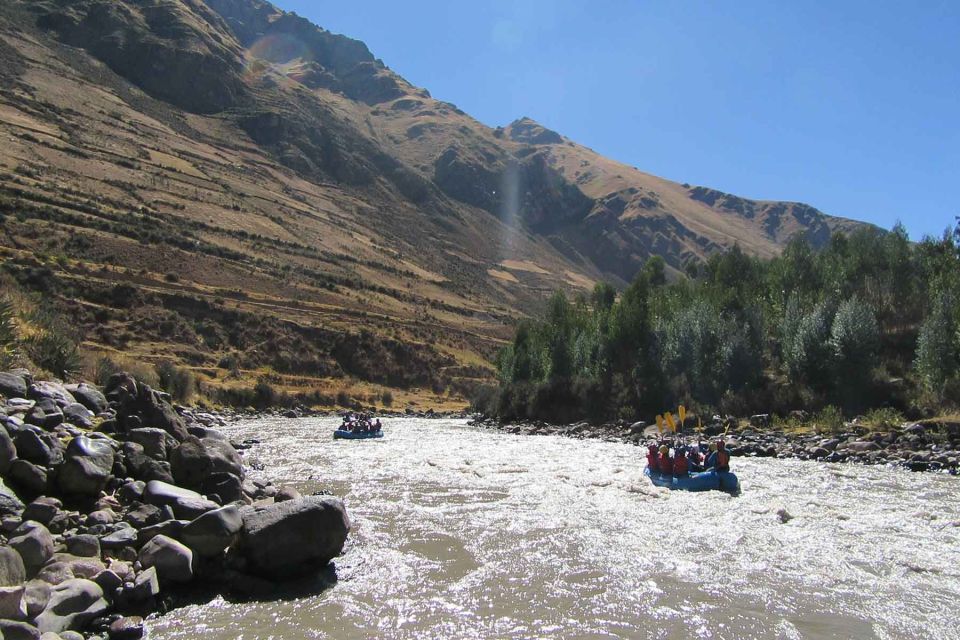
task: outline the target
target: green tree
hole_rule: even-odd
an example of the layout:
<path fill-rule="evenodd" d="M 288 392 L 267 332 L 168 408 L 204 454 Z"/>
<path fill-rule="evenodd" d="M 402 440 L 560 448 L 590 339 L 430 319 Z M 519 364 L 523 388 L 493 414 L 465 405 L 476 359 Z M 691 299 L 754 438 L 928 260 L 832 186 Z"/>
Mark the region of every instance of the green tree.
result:
<path fill-rule="evenodd" d="M 960 359 L 958 351 L 957 328 L 954 316 L 951 296 L 942 293 L 936 301 L 930 314 L 924 322 L 919 333 L 915 366 L 926 389 L 938 395 L 942 394 L 944 386 L 949 379 L 957 375 Z"/>

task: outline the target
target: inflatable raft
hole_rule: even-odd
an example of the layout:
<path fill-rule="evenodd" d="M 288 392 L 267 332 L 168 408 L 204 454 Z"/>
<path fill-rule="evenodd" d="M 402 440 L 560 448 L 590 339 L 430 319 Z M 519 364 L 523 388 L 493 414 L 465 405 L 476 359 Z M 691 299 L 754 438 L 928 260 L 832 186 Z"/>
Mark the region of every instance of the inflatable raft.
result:
<path fill-rule="evenodd" d="M 740 488 L 737 476 L 730 472 L 720 472 L 713 470 L 690 474 L 684 477 L 676 477 L 651 471 L 648 466 L 644 472 L 654 485 L 679 490 L 696 491 L 719 490 L 731 493 L 738 493 Z"/>
<path fill-rule="evenodd" d="M 367 439 L 382 438 L 384 435 L 382 431 L 358 433 L 339 429 L 334 432 L 333 439 Z"/>

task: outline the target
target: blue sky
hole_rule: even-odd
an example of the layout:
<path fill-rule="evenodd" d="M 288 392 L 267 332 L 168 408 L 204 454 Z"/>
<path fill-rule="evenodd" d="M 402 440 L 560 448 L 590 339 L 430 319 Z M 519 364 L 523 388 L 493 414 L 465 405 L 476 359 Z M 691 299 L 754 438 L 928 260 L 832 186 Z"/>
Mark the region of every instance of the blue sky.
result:
<path fill-rule="evenodd" d="M 960 2 L 929 0 L 917 3 L 764 1 L 490 0 L 475 2 L 416 0 L 401 3 L 376 0 L 276 0 L 278 7 L 295 12 L 330 30 L 363 40 L 388 66 L 439 99 L 451 101 L 485 124 L 497 127 L 525 115 L 609 157 L 676 181 L 709 186 L 750 198 L 805 201 L 831 214 L 869 221 L 888 229 L 900 219 L 915 240 L 926 234 L 940 235 L 960 212 Z"/>

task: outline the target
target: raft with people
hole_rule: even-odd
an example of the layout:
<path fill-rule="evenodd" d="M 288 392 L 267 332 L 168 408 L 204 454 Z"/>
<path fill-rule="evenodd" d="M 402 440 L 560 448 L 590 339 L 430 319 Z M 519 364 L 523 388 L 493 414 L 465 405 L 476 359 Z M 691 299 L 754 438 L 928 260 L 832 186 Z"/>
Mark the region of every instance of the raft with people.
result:
<path fill-rule="evenodd" d="M 677 444 L 672 448 L 665 443 L 658 446 L 654 444 L 649 445 L 647 457 L 647 467 L 644 472 L 654 485 L 671 489 L 691 491 L 719 490 L 731 493 L 739 493 L 740 489 L 739 478 L 729 470 L 730 453 L 726 450 L 724 441 L 720 440 L 705 447 L 703 443 L 692 445 Z"/>
<path fill-rule="evenodd" d="M 351 413 L 344 416 L 341 426 L 334 432 L 333 439 L 348 439 L 352 440 L 381 438 L 384 437 L 383 428 L 379 419 L 374 419 L 368 415 L 356 415 Z"/>

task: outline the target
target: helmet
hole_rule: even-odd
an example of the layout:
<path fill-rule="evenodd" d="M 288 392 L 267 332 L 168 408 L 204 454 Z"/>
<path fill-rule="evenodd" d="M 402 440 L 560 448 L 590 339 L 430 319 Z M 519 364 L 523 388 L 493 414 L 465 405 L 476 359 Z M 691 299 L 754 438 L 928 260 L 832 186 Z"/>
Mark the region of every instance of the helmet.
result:
<path fill-rule="evenodd" d="M 718 447 L 716 443 L 711 443 L 709 448 L 710 448 L 711 451 L 717 451 Z"/>
<path fill-rule="evenodd" d="M 665 445 L 664 445 L 660 447 L 660 453 L 663 455 L 668 455 L 669 451 L 669 448 Z"/>

